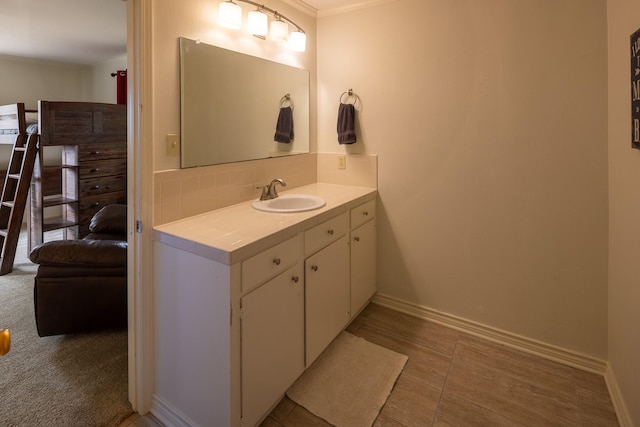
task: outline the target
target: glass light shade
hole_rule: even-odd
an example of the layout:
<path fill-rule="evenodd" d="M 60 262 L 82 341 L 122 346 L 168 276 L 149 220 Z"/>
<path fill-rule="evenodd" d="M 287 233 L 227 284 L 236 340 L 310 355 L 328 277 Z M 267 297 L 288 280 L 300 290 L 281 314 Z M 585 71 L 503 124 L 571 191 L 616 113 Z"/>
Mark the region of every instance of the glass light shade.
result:
<path fill-rule="evenodd" d="M 219 21 L 221 25 L 227 28 L 234 29 L 240 29 L 242 25 L 242 8 L 237 4 L 230 1 L 226 1 L 219 4 Z"/>
<path fill-rule="evenodd" d="M 249 32 L 254 35 L 265 37 L 268 33 L 268 18 L 266 14 L 258 10 L 248 12 L 248 19 L 247 23 Z"/>
<path fill-rule="evenodd" d="M 279 20 L 275 20 L 271 22 L 270 31 L 270 38 L 274 40 L 281 41 L 287 41 L 288 37 L 288 25 L 283 21 Z"/>
<path fill-rule="evenodd" d="M 300 52 L 304 52 L 306 48 L 306 34 L 300 31 L 293 31 L 289 37 L 289 45 L 292 50 Z"/>

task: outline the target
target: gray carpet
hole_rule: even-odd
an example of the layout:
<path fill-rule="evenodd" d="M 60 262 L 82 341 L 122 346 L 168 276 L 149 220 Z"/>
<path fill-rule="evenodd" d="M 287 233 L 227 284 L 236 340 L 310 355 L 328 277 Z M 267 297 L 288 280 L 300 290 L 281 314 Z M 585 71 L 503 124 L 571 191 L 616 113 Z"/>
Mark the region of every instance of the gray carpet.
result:
<path fill-rule="evenodd" d="M 0 423 L 3 427 L 24 426 L 71 427 L 106 426 L 116 426 L 133 412 L 127 398 L 127 332 L 123 330 L 40 338 L 36 332 L 33 303 L 33 282 L 36 266 L 28 261 L 23 233 L 12 273 L 0 277 L 0 328 L 9 328 L 12 336 L 10 353 L 0 358 Z"/>

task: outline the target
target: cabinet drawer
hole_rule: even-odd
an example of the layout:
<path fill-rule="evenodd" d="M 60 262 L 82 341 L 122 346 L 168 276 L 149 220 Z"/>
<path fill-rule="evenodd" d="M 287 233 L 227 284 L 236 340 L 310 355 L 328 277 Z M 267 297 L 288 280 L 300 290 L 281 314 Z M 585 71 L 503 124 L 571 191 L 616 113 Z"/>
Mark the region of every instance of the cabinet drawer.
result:
<path fill-rule="evenodd" d="M 110 176 L 85 179 L 80 179 L 79 189 L 80 197 L 82 198 L 94 195 L 120 191 L 126 191 L 127 187 L 127 183 L 126 176 L 122 175 L 118 176 Z"/>
<path fill-rule="evenodd" d="M 252 289 L 256 286 L 283 271 L 298 261 L 300 253 L 301 243 L 301 235 L 298 235 L 242 262 L 242 270 L 241 291 L 244 293 Z"/>
<path fill-rule="evenodd" d="M 85 162 L 78 166 L 79 173 L 81 178 L 89 178 L 114 175 L 126 175 L 127 169 L 127 163 L 125 159 L 112 159 L 98 162 Z"/>
<path fill-rule="evenodd" d="M 370 219 L 375 218 L 376 212 L 376 200 L 374 199 L 361 205 L 351 209 L 351 229 L 356 228 Z"/>
<path fill-rule="evenodd" d="M 320 249 L 330 243 L 336 240 L 346 233 L 348 229 L 348 214 L 344 213 L 312 228 L 305 232 L 305 254 L 308 255 Z"/>
<path fill-rule="evenodd" d="M 109 159 L 121 159 L 126 165 L 127 151 L 127 143 L 115 142 L 113 143 L 85 143 L 77 145 L 68 145 L 63 147 L 62 156 L 63 163 L 68 164 L 81 164 L 85 162 L 97 161 L 101 161 Z"/>

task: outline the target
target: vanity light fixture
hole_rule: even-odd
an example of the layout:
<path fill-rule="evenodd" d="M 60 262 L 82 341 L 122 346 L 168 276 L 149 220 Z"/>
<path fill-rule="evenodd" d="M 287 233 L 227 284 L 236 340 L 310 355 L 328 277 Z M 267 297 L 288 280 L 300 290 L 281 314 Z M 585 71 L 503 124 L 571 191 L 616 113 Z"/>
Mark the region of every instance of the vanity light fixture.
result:
<path fill-rule="evenodd" d="M 260 6 L 258 9 L 248 12 L 248 16 L 247 27 L 250 33 L 256 36 L 263 38 L 267 36 L 268 32 L 268 18 L 266 14 L 260 10 Z"/>
<path fill-rule="evenodd" d="M 306 35 L 303 29 L 291 20 L 278 12 L 263 5 L 250 0 L 227 0 L 220 3 L 219 8 L 219 21 L 222 26 L 232 29 L 240 29 L 242 26 L 242 8 L 236 2 L 246 3 L 257 7 L 257 9 L 248 13 L 247 30 L 252 34 L 261 38 L 266 38 L 268 32 L 270 39 L 278 41 L 288 41 L 289 46 L 292 50 L 300 52 L 305 51 L 306 45 Z M 269 27 L 267 13 L 271 14 L 274 18 Z M 289 24 L 296 28 L 289 34 Z"/>
<path fill-rule="evenodd" d="M 301 52 L 305 52 L 306 42 L 306 33 L 299 31 L 294 31 L 290 34 L 288 43 L 290 48 L 295 51 Z"/>
<path fill-rule="evenodd" d="M 225 27 L 231 29 L 240 29 L 242 25 L 242 8 L 231 0 L 229 0 L 219 4 L 219 16 L 220 24 Z"/>
<path fill-rule="evenodd" d="M 287 41 L 289 34 L 289 28 L 286 22 L 282 21 L 279 15 L 275 15 L 275 20 L 271 22 L 270 26 L 270 30 L 269 34 L 271 39 L 278 41 Z"/>

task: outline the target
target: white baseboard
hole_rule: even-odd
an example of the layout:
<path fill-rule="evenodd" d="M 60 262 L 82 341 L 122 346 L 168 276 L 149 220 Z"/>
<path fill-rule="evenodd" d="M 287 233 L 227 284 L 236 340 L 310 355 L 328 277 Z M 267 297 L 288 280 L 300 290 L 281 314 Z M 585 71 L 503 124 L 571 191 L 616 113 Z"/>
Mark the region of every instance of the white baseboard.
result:
<path fill-rule="evenodd" d="M 632 421 L 623 398 L 613 371 L 607 362 L 607 366 L 605 374 L 605 380 L 618 420 L 620 427 L 633 427 Z"/>
<path fill-rule="evenodd" d="M 160 397 L 154 394 L 152 406 L 150 411 L 154 417 L 158 419 L 165 427 L 193 427 L 195 424 L 191 422 L 188 418 L 175 409 L 170 404 Z"/>
<path fill-rule="evenodd" d="M 381 294 L 377 294 L 371 299 L 374 303 L 420 318 L 431 321 L 456 330 L 501 344 L 566 365 L 605 376 L 607 365 L 606 361 L 525 337 L 456 316 Z"/>

